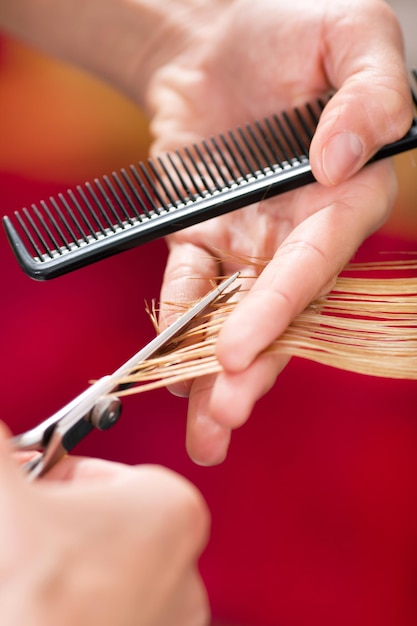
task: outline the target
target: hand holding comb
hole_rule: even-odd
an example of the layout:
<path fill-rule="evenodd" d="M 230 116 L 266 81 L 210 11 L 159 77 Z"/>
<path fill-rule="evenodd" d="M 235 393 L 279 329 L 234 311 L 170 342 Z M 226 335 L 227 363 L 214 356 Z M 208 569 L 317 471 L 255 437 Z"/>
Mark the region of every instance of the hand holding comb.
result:
<path fill-rule="evenodd" d="M 198 223 L 314 182 L 309 159 L 309 147 L 326 102 L 326 98 L 219 135 L 137 165 L 86 183 L 39 204 L 15 212 L 13 219 L 5 215 L 3 219 L 9 242 L 23 270 L 34 279 L 45 280 L 59 276 L 123 251 L 167 235 Z M 385 146 L 374 155 L 373 162 L 417 147 L 417 116 L 408 132 L 401 140 Z M 417 107 L 417 94 L 411 89 L 414 102 Z M 417 70 L 412 73 L 417 82 Z"/>

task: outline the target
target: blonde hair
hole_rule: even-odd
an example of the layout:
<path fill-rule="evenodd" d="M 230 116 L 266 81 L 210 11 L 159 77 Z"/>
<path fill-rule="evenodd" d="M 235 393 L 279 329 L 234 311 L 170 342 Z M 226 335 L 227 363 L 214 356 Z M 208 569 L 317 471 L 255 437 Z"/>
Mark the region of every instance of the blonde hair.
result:
<path fill-rule="evenodd" d="M 417 379 L 417 260 L 350 264 L 338 278 L 334 287 L 328 295 L 313 302 L 293 320 L 285 332 L 268 347 L 267 352 L 299 357 L 337 368 L 366 375 L 404 379 Z M 142 392 L 222 371 L 215 355 L 215 344 L 223 323 L 236 305 L 232 299 L 227 300 L 223 298 L 197 320 L 193 327 L 185 332 L 175 344 L 160 353 L 154 358 L 141 364 L 120 382 L 133 386 L 120 392 L 120 395 Z M 149 313 L 157 329 L 156 314 L 154 307 Z"/>

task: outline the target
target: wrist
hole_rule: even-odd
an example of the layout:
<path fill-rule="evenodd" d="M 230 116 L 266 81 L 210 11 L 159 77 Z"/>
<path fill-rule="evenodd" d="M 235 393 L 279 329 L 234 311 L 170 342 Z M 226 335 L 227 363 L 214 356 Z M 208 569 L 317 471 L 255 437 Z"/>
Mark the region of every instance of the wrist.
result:
<path fill-rule="evenodd" d="M 154 71 L 182 50 L 207 19 L 207 14 L 211 14 L 225 4 L 225 0 L 166 0 L 69 0 L 13 0 L 0 7 L 0 28 L 46 53 L 59 58 L 89 72 L 119 89 L 134 99 L 139 105 L 143 106 L 146 87 Z"/>

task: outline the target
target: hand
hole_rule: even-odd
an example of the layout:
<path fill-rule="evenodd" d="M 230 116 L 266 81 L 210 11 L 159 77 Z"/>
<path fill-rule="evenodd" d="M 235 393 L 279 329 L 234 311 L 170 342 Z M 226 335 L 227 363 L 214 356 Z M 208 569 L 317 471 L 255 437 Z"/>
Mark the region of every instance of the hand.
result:
<path fill-rule="evenodd" d="M 208 514 L 200 496 L 191 485 L 168 470 L 152 466 L 132 467 L 97 460 L 68 457 L 53 468 L 45 479 L 32 483 L 26 481 L 13 460 L 2 427 L 0 435 L 0 499 L 1 503 L 0 534 L 0 619 L 2 626 L 122 626 L 205 626 L 208 622 L 208 608 L 206 594 L 199 577 L 196 563 L 208 535 Z"/>
<path fill-rule="evenodd" d="M 334 88 L 338 91 L 326 107 L 311 146 L 310 159 L 318 183 L 175 234 L 169 240 L 170 252 L 161 293 L 161 301 L 192 301 L 207 291 L 211 277 L 226 275 L 240 267 L 230 257 L 258 256 L 272 260 L 260 275 L 242 264 L 241 271 L 256 278 L 247 296 L 241 300 L 220 334 L 216 353 L 224 371 L 213 380 L 198 380 L 190 387 L 175 391 L 190 395 L 186 446 L 193 459 L 203 464 L 220 462 L 226 456 L 231 430 L 246 422 L 255 402 L 272 386 L 287 359 L 258 356 L 310 301 L 328 291 L 361 242 L 386 220 L 395 198 L 396 180 L 389 161 L 360 168 L 380 146 L 405 134 L 411 122 L 412 110 L 398 21 L 384 0 L 258 0 L 171 0 L 168 12 L 165 0 L 19 0 L 1 5 L 0 24 L 14 35 L 82 67 L 117 86 L 149 112 L 154 140 L 151 153 L 155 154 L 177 148 L 248 121 L 297 106 Z M 161 325 L 169 323 L 175 313 L 162 306 Z"/>
<path fill-rule="evenodd" d="M 157 69 L 147 87 L 146 100 L 150 111 L 154 136 L 153 155 L 211 136 L 215 132 L 301 104 L 334 88 L 338 90 L 324 111 L 311 147 L 311 164 L 318 183 L 188 229 L 169 237 L 169 256 L 161 294 L 161 302 L 192 301 L 210 289 L 208 279 L 238 270 L 256 279 L 244 283 L 251 288 L 225 324 L 218 340 L 217 356 L 225 371 L 211 379 L 197 379 L 190 387 L 175 388 L 174 392 L 190 396 L 186 445 L 193 460 L 206 464 L 220 462 L 226 456 L 231 430 L 246 422 L 256 400 L 270 388 L 287 361 L 285 357 L 257 356 L 283 332 L 294 317 L 314 299 L 328 291 L 361 242 L 386 220 L 395 198 L 396 182 L 391 164 L 387 161 L 360 169 L 379 147 L 404 135 L 411 122 L 411 105 L 398 23 L 387 4 L 381 0 L 320 0 L 264 1 L 238 0 L 225 2 L 214 18 L 189 28 L 195 36 L 185 39 L 183 50 Z M 255 270 L 233 261 L 233 256 L 271 258 L 258 278 Z M 175 312 L 162 305 L 161 325 L 170 323 Z"/>

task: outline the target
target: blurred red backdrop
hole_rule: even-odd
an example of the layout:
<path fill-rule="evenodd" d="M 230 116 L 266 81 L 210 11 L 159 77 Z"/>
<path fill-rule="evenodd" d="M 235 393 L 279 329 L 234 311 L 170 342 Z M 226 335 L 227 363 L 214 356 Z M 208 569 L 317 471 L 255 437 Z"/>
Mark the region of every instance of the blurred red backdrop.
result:
<path fill-rule="evenodd" d="M 416 382 L 384 380 L 349 374 L 294 359 L 265 399 L 259 402 L 249 423 L 234 434 L 228 461 L 216 468 L 194 467 L 184 452 L 186 401 L 171 396 L 164 390 L 126 399 L 122 420 L 111 432 L 93 434 L 77 452 L 133 463 L 163 463 L 188 477 L 203 491 L 213 515 L 212 539 L 201 563 L 216 621 L 243 626 L 414 626 L 417 622 L 417 447 Z M 143 304 L 158 296 L 166 254 L 164 242 L 152 243 L 48 283 L 36 283 L 25 276 L 15 262 L 3 232 L 0 236 L 1 342 L 2 419 L 17 433 L 47 416 L 85 387 L 88 380 L 112 371 L 153 335 Z M 137 108 L 107 87 L 73 69 L 45 57 L 5 37 L 0 42 L 0 207 L 3 214 L 145 157 L 149 141 L 146 118 Z M 362 247 L 358 257 L 375 261 L 381 250 L 416 250 L 417 233 L 415 152 L 396 159 L 401 187 L 396 209 L 388 225 Z"/>

